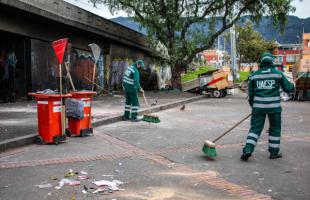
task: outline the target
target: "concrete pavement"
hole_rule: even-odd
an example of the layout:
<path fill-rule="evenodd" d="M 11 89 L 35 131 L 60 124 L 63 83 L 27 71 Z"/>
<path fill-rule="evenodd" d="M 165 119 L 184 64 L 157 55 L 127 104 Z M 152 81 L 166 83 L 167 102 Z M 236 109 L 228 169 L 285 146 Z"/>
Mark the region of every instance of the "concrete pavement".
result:
<path fill-rule="evenodd" d="M 218 157 L 214 160 L 209 160 L 202 154 L 201 149 L 204 140 L 214 138 L 247 114 L 250 110 L 244 97 L 236 96 L 229 96 L 223 99 L 207 99 L 188 104 L 183 112 L 176 108 L 157 113 L 162 122 L 158 124 L 121 122 L 95 128 L 95 136 L 83 138 L 70 138 L 66 144 L 56 146 L 52 145 L 32 145 L 8 151 L 0 154 L 0 199 L 73 199 L 139 199 L 257 199 L 306 200 L 310 195 L 310 173 L 309 169 L 310 135 L 309 102 L 283 102 L 283 134 L 281 147 L 284 157 L 278 160 L 269 160 L 267 148 L 267 124 L 255 152 L 248 162 L 243 162 L 239 160 L 243 143 L 246 137 L 249 126 L 249 119 L 217 143 Z M 91 186 L 91 180 L 110 179 L 102 174 L 113 174 L 115 179 L 127 182 L 121 186 L 124 190 L 104 195 L 82 194 L 83 185 Z M 32 185 L 44 183 L 52 183 L 54 187 L 59 180 L 70 168 L 76 171 L 86 170 L 91 177 L 90 181 L 83 181 L 81 186 L 64 186 L 60 191 L 53 188 L 39 189 Z M 58 180 L 53 180 L 49 177 L 56 176 Z"/>
<path fill-rule="evenodd" d="M 32 143 L 33 139 L 37 134 L 37 120 L 36 101 L 25 101 L 16 103 L 0 104 L 0 152 L 8 148 L 20 146 L 28 143 Z M 96 126 L 114 122 L 116 121 L 120 121 L 120 117 L 123 113 L 124 97 L 123 95 L 117 95 L 111 96 L 107 95 L 105 96 L 96 96 L 92 104 L 92 112 L 93 116 L 92 121 L 93 125 Z M 146 95 L 150 105 L 152 104 L 151 108 L 155 111 L 162 110 L 161 105 L 166 109 L 170 106 L 175 106 L 175 102 L 189 101 L 192 99 L 203 97 L 194 94 L 186 93 L 182 93 L 175 91 L 167 91 L 163 92 L 147 92 Z M 146 110 L 146 105 L 143 99 L 140 97 L 141 110 Z"/>

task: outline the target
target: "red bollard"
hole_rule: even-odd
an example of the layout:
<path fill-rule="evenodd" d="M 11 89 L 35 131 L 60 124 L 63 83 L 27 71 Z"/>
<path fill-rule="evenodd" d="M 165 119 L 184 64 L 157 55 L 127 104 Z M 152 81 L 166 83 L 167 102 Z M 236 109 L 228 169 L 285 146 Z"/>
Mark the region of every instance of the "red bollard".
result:
<path fill-rule="evenodd" d="M 74 135 L 83 137 L 90 134 L 93 134 L 93 130 L 91 122 L 91 104 L 93 95 L 97 93 L 96 92 L 88 91 L 76 91 L 74 92 L 69 92 L 72 96 L 72 98 L 84 101 L 84 118 L 80 120 L 81 119 L 78 119 L 68 118 L 68 127 L 65 133 L 69 136 Z"/>
<path fill-rule="evenodd" d="M 38 133 L 37 142 L 44 143 L 52 143 L 57 144 L 66 140 L 66 136 L 62 135 L 61 118 L 61 109 L 62 107 L 61 102 L 61 98 L 66 98 L 71 96 L 71 94 L 62 94 L 64 95 L 56 94 L 46 94 L 30 93 L 28 94 L 36 98 L 37 104 L 38 131 Z"/>

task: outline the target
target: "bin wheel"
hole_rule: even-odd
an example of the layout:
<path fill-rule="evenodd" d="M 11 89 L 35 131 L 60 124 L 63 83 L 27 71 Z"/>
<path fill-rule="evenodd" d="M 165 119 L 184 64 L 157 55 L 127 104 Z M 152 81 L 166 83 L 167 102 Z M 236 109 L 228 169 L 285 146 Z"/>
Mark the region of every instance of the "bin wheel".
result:
<path fill-rule="evenodd" d="M 36 144 L 43 144 L 43 140 L 41 136 L 36 136 L 34 142 Z"/>
<path fill-rule="evenodd" d="M 222 94 L 222 91 L 218 90 L 213 90 L 212 95 L 214 98 L 221 98 Z"/>
<path fill-rule="evenodd" d="M 80 135 L 81 137 L 85 137 L 86 136 L 84 132 L 82 131 L 81 130 Z"/>
<path fill-rule="evenodd" d="M 70 130 L 66 129 L 66 130 L 65 134 L 66 132 L 66 136 L 71 137 L 71 135 L 72 135 Z"/>
<path fill-rule="evenodd" d="M 55 138 L 54 140 L 54 144 L 57 145 L 59 144 L 58 138 Z"/>

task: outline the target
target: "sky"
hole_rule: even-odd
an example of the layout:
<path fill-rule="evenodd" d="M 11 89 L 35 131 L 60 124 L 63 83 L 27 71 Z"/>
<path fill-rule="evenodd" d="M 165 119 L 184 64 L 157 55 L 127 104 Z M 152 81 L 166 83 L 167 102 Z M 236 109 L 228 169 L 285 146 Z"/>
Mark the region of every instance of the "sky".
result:
<path fill-rule="evenodd" d="M 108 19 L 110 18 L 114 18 L 120 16 L 125 16 L 126 18 L 127 14 L 124 12 L 118 12 L 117 14 L 113 15 L 111 14 L 107 8 L 103 5 L 97 5 L 97 8 L 93 7 L 93 5 L 86 0 L 63 0 L 65 1 L 75 5 L 91 12 L 98 15 Z M 303 1 L 298 0 L 294 0 L 292 5 L 296 7 L 296 9 L 295 13 L 290 13 L 293 15 L 297 16 L 301 18 L 306 18 L 310 17 L 310 0 L 301 0 Z"/>

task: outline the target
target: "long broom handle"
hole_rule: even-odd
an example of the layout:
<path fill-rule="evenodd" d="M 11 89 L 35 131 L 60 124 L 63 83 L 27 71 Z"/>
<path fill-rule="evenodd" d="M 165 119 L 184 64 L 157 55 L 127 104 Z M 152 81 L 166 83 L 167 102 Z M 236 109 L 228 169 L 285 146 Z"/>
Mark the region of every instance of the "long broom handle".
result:
<path fill-rule="evenodd" d="M 94 88 L 94 85 L 95 74 L 96 66 L 96 61 L 94 64 L 93 70 L 93 74 L 92 83 L 93 81 L 92 88 L 92 92 Z"/>
<path fill-rule="evenodd" d="M 101 86 L 97 84 L 96 83 L 91 81 L 91 80 L 86 77 L 82 77 L 85 79 L 91 82 L 97 86 L 98 87 L 102 89 L 103 91 L 108 92 L 110 91 L 108 91 Z"/>
<path fill-rule="evenodd" d="M 59 65 L 60 84 L 60 90 L 61 106 L 61 135 L 64 135 L 65 133 L 65 124 L 64 113 L 64 109 L 62 95 L 62 77 L 61 62 Z"/>
<path fill-rule="evenodd" d="M 76 90 L 73 83 L 69 69 L 68 65 L 69 64 L 65 63 L 66 68 L 70 82 L 72 87 L 75 92 Z"/>
<path fill-rule="evenodd" d="M 150 113 L 151 113 L 149 105 L 145 96 L 144 91 L 142 94 L 144 99 L 147 106 L 147 108 L 149 112 Z"/>
<path fill-rule="evenodd" d="M 242 123 L 244 121 L 250 117 L 251 115 L 252 114 L 248 114 L 248 115 L 238 122 L 236 124 L 226 131 L 221 135 L 214 140 L 213 143 L 214 143 L 227 134 L 232 130 Z"/>

